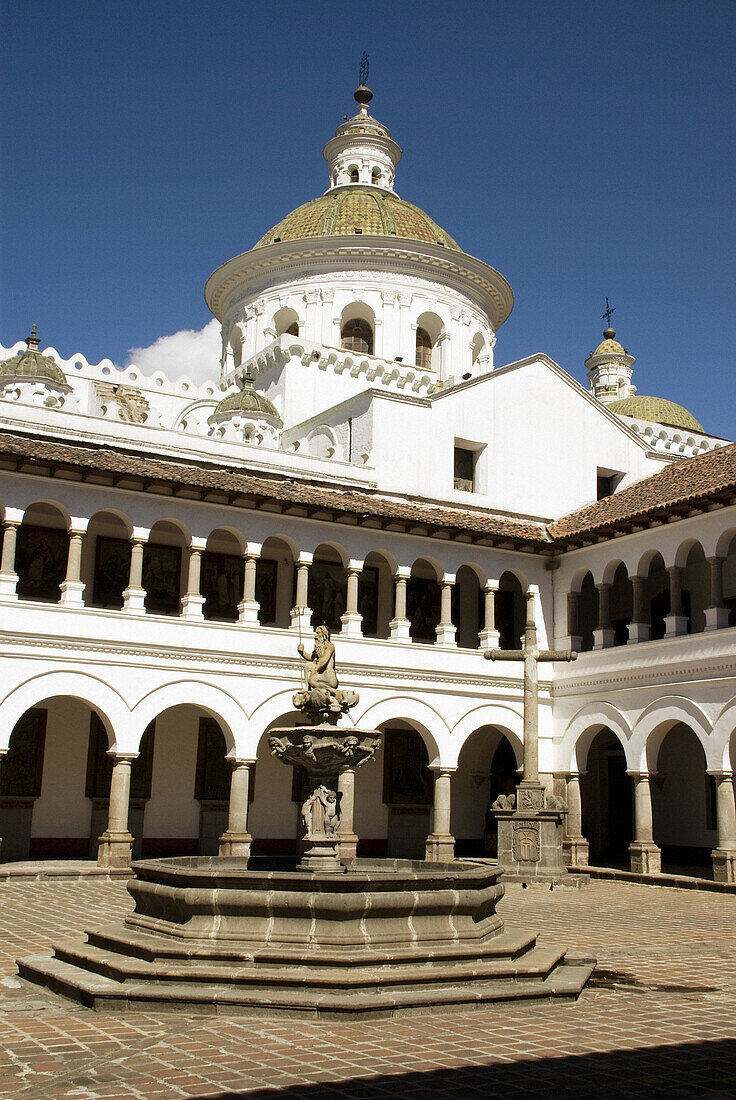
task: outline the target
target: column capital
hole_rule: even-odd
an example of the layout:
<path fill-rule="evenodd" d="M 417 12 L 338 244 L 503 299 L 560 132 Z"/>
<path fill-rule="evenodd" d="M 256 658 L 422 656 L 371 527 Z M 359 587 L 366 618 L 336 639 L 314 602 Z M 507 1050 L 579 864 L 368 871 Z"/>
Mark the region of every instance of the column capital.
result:
<path fill-rule="evenodd" d="M 399 580 L 408 581 L 411 576 L 411 572 L 410 568 L 399 567 L 393 574 L 394 580 Z"/>
<path fill-rule="evenodd" d="M 256 762 L 256 758 L 227 757 L 227 761 L 233 768 L 254 765 Z"/>
<path fill-rule="evenodd" d="M 456 582 L 456 574 L 448 574 L 446 573 L 439 582 L 441 587 L 452 587 Z"/>
<path fill-rule="evenodd" d="M 495 580 L 491 581 L 487 581 L 483 586 L 484 592 L 491 592 L 496 593 L 499 589 L 499 581 Z"/>
<path fill-rule="evenodd" d="M 87 526 L 81 528 L 77 526 L 70 527 L 68 532 L 71 537 L 83 537 L 87 532 Z"/>
<path fill-rule="evenodd" d="M 457 771 L 457 765 L 432 764 L 428 766 L 429 770 L 439 775 L 447 774 L 451 775 Z"/>
<path fill-rule="evenodd" d="M 673 565 L 669 565 L 665 567 L 665 570 L 668 574 L 673 575 L 682 574 L 684 571 L 684 567 L 675 564 Z"/>
<path fill-rule="evenodd" d="M 256 557 L 260 557 L 262 550 L 262 544 L 250 541 L 248 541 L 243 552 L 242 556 L 245 557 L 251 556 Z"/>
<path fill-rule="evenodd" d="M 724 556 L 718 555 L 710 555 L 705 558 L 706 562 L 713 565 L 722 565 L 726 559 Z"/>
<path fill-rule="evenodd" d="M 627 770 L 625 773 L 635 780 L 652 779 L 656 777 L 657 773 L 646 770 Z"/>
<path fill-rule="evenodd" d="M 19 528 L 22 523 L 22 519 L 7 518 L 3 520 L 2 525 L 4 529 L 13 528 Z"/>
<path fill-rule="evenodd" d="M 70 534 L 79 534 L 84 535 L 87 531 L 89 524 L 89 520 L 85 517 L 70 516 L 69 531 Z"/>
<path fill-rule="evenodd" d="M 130 763 L 139 757 L 139 752 L 130 752 L 128 751 L 124 752 L 113 749 L 108 749 L 106 754 L 112 759 L 114 763 L 123 762 L 128 762 Z"/>
<path fill-rule="evenodd" d="M 313 564 L 314 556 L 312 553 L 306 552 L 300 552 L 294 563 L 296 567 L 308 566 Z"/>
<path fill-rule="evenodd" d="M 734 776 L 733 770 L 727 769 L 706 769 L 707 774 L 718 780 L 732 780 Z"/>
<path fill-rule="evenodd" d="M 356 559 L 350 559 L 346 568 L 348 572 L 355 572 L 359 573 L 363 570 L 364 566 L 364 561 Z"/>
<path fill-rule="evenodd" d="M 197 552 L 201 553 L 206 550 L 207 540 L 206 538 L 196 537 L 192 537 L 188 545 L 189 552 Z"/>

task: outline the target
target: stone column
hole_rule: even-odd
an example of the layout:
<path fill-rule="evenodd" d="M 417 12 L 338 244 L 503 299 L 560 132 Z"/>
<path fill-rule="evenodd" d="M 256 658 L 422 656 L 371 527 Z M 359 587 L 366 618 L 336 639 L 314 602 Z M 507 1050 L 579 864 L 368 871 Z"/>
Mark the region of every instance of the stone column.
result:
<path fill-rule="evenodd" d="M 582 637 L 579 624 L 580 618 L 580 592 L 569 591 L 567 595 L 567 624 L 568 646 L 571 650 L 580 651 L 582 647 Z"/>
<path fill-rule="evenodd" d="M 436 644 L 446 647 L 456 647 L 456 627 L 452 621 L 452 595 L 455 579 L 447 576 L 441 582 L 441 610 L 440 621 L 436 628 Z"/>
<path fill-rule="evenodd" d="M 594 649 L 598 649 L 612 647 L 614 643 L 615 633 L 611 625 L 610 614 L 610 599 L 611 585 L 606 583 L 595 584 L 599 594 L 598 614 L 598 623 L 594 633 Z"/>
<path fill-rule="evenodd" d="M 382 290 L 381 294 L 383 323 L 382 328 L 382 345 L 381 356 L 385 359 L 390 361 L 400 354 L 399 349 L 398 336 L 396 330 L 395 305 L 396 291 Z"/>
<path fill-rule="evenodd" d="M 633 615 L 628 627 L 628 643 L 632 644 L 649 640 L 651 628 L 649 620 L 648 610 L 645 605 L 645 592 L 646 578 L 632 575 L 631 580 L 633 599 Z"/>
<path fill-rule="evenodd" d="M 251 760 L 234 759 L 230 761 L 232 768 L 227 831 L 219 838 L 219 856 L 241 857 L 247 859 L 250 855 L 251 837 L 247 829 L 249 784 Z"/>
<path fill-rule="evenodd" d="M 15 570 L 15 558 L 17 534 L 21 521 L 7 519 L 3 522 L 4 538 L 3 536 L 2 557 L 0 563 L 0 596 L 6 600 L 18 600 L 17 590 L 18 576 Z"/>
<path fill-rule="evenodd" d="M 354 830 L 354 801 L 355 767 L 342 767 L 339 772 L 337 789 L 339 806 L 338 853 L 341 861 L 352 860 L 356 858 L 358 838 Z"/>
<path fill-rule="evenodd" d="M 566 786 L 566 799 L 568 810 L 566 822 L 566 834 L 563 839 L 563 861 L 565 866 L 570 867 L 586 866 L 589 861 L 589 843 L 582 833 L 582 809 L 579 772 L 571 772 L 568 776 Z"/>
<path fill-rule="evenodd" d="M 394 616 L 390 623 L 390 639 L 404 641 L 410 640 L 410 623 L 406 616 L 406 587 L 409 576 L 408 572 L 400 570 L 395 575 L 395 605 Z"/>
<path fill-rule="evenodd" d="M 83 607 L 83 593 L 86 586 L 81 580 L 81 558 L 84 534 L 84 530 L 78 529 L 71 529 L 70 534 L 65 581 L 60 585 L 61 593 L 61 603 L 66 606 Z"/>
<path fill-rule="evenodd" d="M 322 326 L 321 343 L 325 346 L 331 346 L 333 341 L 333 333 L 334 327 L 332 313 L 332 308 L 334 301 L 334 290 L 329 290 L 324 288 L 321 290 L 322 302 Z"/>
<path fill-rule="evenodd" d="M 500 639 L 499 632 L 496 628 L 495 613 L 495 603 L 498 586 L 497 582 L 490 582 L 484 586 L 484 624 L 479 636 L 479 649 L 498 648 Z"/>
<path fill-rule="evenodd" d="M 705 610 L 705 631 L 711 631 L 728 626 L 729 618 L 729 611 L 723 602 L 723 570 L 724 558 L 719 556 L 711 556 L 706 559 L 710 568 L 710 594 L 709 605 Z"/>
<path fill-rule="evenodd" d="M 308 604 L 309 567 L 312 561 L 311 555 L 301 555 L 295 563 L 296 571 L 296 598 L 295 605 L 291 612 L 291 629 L 309 632 L 311 628 L 311 619 L 312 611 Z"/>
<path fill-rule="evenodd" d="M 411 333 L 409 321 L 409 311 L 412 299 L 411 293 L 398 291 L 397 296 L 399 318 L 397 335 L 398 339 L 398 345 L 395 355 L 401 357 L 404 365 L 414 366 L 415 348 L 411 343 Z"/>
<path fill-rule="evenodd" d="M 128 829 L 130 782 L 132 761 L 137 757 L 138 753 L 117 753 L 113 752 L 108 753 L 113 759 L 113 769 L 111 779 L 107 828 L 99 838 L 97 864 L 103 867 L 127 867 L 131 859 L 133 838 Z"/>
<path fill-rule="evenodd" d="M 629 848 L 632 872 L 643 874 L 657 874 L 661 872 L 661 853 L 659 847 L 653 842 L 653 824 L 650 782 L 650 774 L 646 772 L 630 772 L 634 785 L 634 840 Z"/>
<path fill-rule="evenodd" d="M 736 805 L 734 797 L 733 771 L 709 771 L 716 781 L 716 806 L 718 837 L 718 847 L 711 852 L 714 880 L 718 882 L 736 882 Z"/>
<path fill-rule="evenodd" d="M 665 638 L 687 634 L 688 617 L 682 614 L 682 584 L 683 568 L 675 565 L 666 568 L 669 576 L 669 585 L 670 607 L 669 612 L 665 619 Z"/>
<path fill-rule="evenodd" d="M 341 616 L 342 630 L 342 635 L 362 636 L 362 617 L 358 610 L 358 599 L 359 581 L 362 563 L 350 561 L 347 571 L 347 584 L 346 607 L 345 613 Z"/>
<path fill-rule="evenodd" d="M 432 833 L 427 837 L 426 848 L 426 859 L 433 862 L 447 862 L 454 859 L 454 838 L 450 832 L 451 810 L 451 777 L 456 768 L 435 767 L 434 800 Z"/>
<path fill-rule="evenodd" d="M 321 343 L 321 319 L 319 316 L 319 307 L 321 302 L 319 289 L 311 289 L 306 291 L 306 306 L 305 329 L 303 336 L 308 340 L 317 343 Z"/>
<path fill-rule="evenodd" d="M 244 575 L 243 598 L 238 605 L 238 622 L 243 623 L 257 623 L 260 607 L 256 597 L 256 577 L 258 554 L 248 551 L 243 557 L 244 561 Z"/>
<path fill-rule="evenodd" d="M 143 557 L 146 540 L 135 536 L 131 539 L 131 557 L 128 587 L 123 591 L 123 611 L 141 613 L 145 611 L 145 601 L 146 593 L 142 585 Z"/>
<path fill-rule="evenodd" d="M 205 600 L 200 591 L 201 557 L 204 547 L 193 541 L 189 548 L 187 589 L 185 595 L 181 600 L 181 614 L 184 619 L 203 620 L 203 607 Z"/>

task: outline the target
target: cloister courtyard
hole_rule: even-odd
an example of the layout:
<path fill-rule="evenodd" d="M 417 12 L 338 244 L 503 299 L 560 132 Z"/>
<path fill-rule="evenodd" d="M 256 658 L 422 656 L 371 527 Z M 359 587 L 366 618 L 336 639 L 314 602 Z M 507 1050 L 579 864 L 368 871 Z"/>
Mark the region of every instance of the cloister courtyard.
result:
<path fill-rule="evenodd" d="M 525 889 L 510 885 L 499 909 L 508 924 L 537 929 L 541 942 L 561 944 L 598 957 L 598 970 L 577 1002 L 501 1005 L 480 1011 L 357 1022 L 312 1022 L 308 1019 L 128 1012 L 117 1015 L 99 1014 L 21 981 L 14 960 L 49 950 L 53 942 L 118 918 L 131 908 L 124 877 L 24 877 L 15 869 L 0 880 L 0 1093 L 3 1097 L 90 1100 L 232 1096 L 313 1098 L 416 1096 L 689 1096 L 732 1096 L 736 1090 L 736 894 L 594 879 L 583 889 Z"/>

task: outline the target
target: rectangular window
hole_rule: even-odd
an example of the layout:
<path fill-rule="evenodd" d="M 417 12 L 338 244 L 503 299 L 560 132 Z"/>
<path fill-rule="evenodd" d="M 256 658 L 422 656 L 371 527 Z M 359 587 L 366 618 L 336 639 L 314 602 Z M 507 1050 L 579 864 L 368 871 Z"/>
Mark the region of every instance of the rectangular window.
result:
<path fill-rule="evenodd" d="M 597 468 L 597 500 L 601 500 L 613 494 L 624 476 L 622 472 L 615 471 L 603 468 Z"/>
<path fill-rule="evenodd" d="M 455 446 L 454 451 L 454 489 L 462 491 L 475 492 L 475 466 L 476 452 L 465 447 Z"/>

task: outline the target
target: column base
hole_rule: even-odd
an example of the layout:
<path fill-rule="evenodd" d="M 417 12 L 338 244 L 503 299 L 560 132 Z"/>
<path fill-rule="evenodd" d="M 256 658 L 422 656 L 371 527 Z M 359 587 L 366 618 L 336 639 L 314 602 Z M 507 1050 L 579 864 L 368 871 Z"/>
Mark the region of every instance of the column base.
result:
<path fill-rule="evenodd" d="M 711 856 L 713 865 L 713 877 L 715 882 L 732 883 L 736 882 L 736 850 L 730 849 L 723 849 L 717 848 L 711 852 Z"/>
<path fill-rule="evenodd" d="M 248 860 L 250 855 L 252 838 L 250 834 L 246 832 L 242 833 L 230 832 L 228 829 L 219 839 L 219 846 L 218 855 L 222 857 L 240 857 Z"/>
<path fill-rule="evenodd" d="M 615 632 L 613 628 L 598 628 L 594 630 L 594 650 L 614 647 L 615 636 Z"/>
<path fill-rule="evenodd" d="M 290 615 L 290 629 L 308 634 L 312 631 L 311 623 L 312 611 L 310 608 L 301 608 L 299 609 L 292 609 Z"/>
<path fill-rule="evenodd" d="M 631 872 L 642 874 L 661 874 L 661 852 L 658 846 L 653 843 L 634 842 L 629 848 L 631 867 Z"/>
<path fill-rule="evenodd" d="M 0 598 L 7 600 L 18 600 L 17 589 L 18 575 L 15 573 L 0 573 Z"/>
<path fill-rule="evenodd" d="M 568 635 L 563 638 L 562 649 L 569 649 L 576 652 L 580 652 L 582 649 L 582 635 Z"/>
<path fill-rule="evenodd" d="M 425 855 L 426 860 L 432 862 L 451 862 L 455 857 L 455 838 L 450 834 L 437 834 L 433 833 L 428 835 L 426 842 Z"/>
<path fill-rule="evenodd" d="M 83 594 L 86 586 L 83 582 L 73 581 L 65 581 L 60 585 L 61 595 L 60 603 L 65 606 L 84 607 Z"/>
<path fill-rule="evenodd" d="M 342 631 L 341 632 L 342 636 L 353 636 L 362 637 L 362 615 L 355 612 L 347 612 L 341 616 Z"/>
<path fill-rule="evenodd" d="M 239 623 L 259 623 L 259 618 L 260 604 L 256 601 L 241 601 L 237 606 Z"/>
<path fill-rule="evenodd" d="M 729 623 L 729 609 L 725 607 L 711 607 L 705 609 L 705 632 L 721 629 L 727 627 Z"/>
<path fill-rule="evenodd" d="M 106 831 L 99 837 L 97 863 L 101 867 L 128 867 L 131 861 L 133 837 L 127 830 L 123 832 L 112 832 Z"/>
<path fill-rule="evenodd" d="M 582 866 L 587 866 L 589 863 L 589 842 L 582 836 L 576 836 L 572 837 L 565 837 L 562 842 L 563 852 L 563 863 L 565 867 L 572 868 Z"/>
<path fill-rule="evenodd" d="M 201 596 L 188 595 L 181 598 L 181 617 L 185 619 L 193 619 L 200 620 L 204 618 L 203 611 L 203 607 L 205 602 L 205 597 Z"/>
<path fill-rule="evenodd" d="M 649 623 L 637 622 L 630 622 L 628 625 L 628 644 L 635 644 L 650 640 L 651 628 Z"/>
<path fill-rule="evenodd" d="M 456 647 L 456 627 L 451 624 L 445 624 L 439 623 L 436 628 L 436 645 L 448 647 Z"/>
<path fill-rule="evenodd" d="M 500 646 L 500 635 L 498 630 L 484 630 L 479 633 L 479 647 L 481 650 L 499 648 Z"/>
<path fill-rule="evenodd" d="M 688 617 L 684 615 L 667 615 L 664 620 L 665 622 L 665 638 L 671 637 L 680 636 L 687 634 L 688 621 Z"/>
<path fill-rule="evenodd" d="M 142 588 L 134 588 L 128 587 L 123 592 L 123 596 L 124 602 L 122 612 L 135 613 L 140 614 L 145 612 L 145 606 L 146 590 Z"/>
<path fill-rule="evenodd" d="M 389 624 L 390 630 L 390 640 L 406 641 L 410 641 L 410 621 L 407 619 L 392 619 Z"/>
<path fill-rule="evenodd" d="M 355 860 L 357 855 L 357 849 L 358 837 L 355 833 L 338 833 L 338 853 L 339 857 L 342 862 Z"/>

